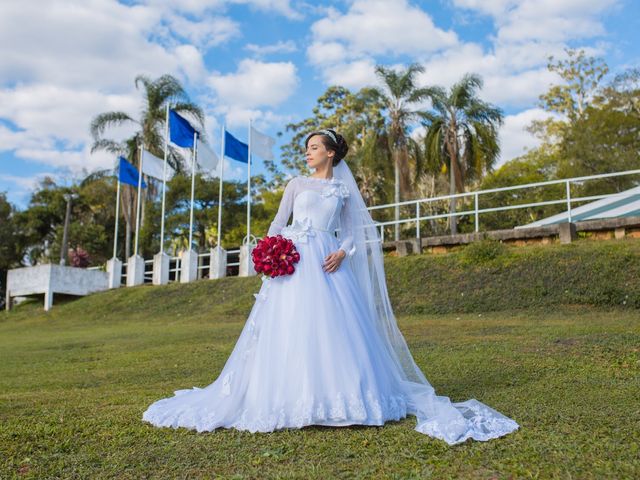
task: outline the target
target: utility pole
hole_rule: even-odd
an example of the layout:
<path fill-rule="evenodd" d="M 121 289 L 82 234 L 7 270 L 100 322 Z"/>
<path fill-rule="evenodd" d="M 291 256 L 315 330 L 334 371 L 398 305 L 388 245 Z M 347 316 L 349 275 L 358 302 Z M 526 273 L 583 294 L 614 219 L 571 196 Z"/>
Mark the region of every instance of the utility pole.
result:
<path fill-rule="evenodd" d="M 60 255 L 60 265 L 64 266 L 66 263 L 67 252 L 68 236 L 68 229 L 70 220 L 71 212 L 71 200 L 78 198 L 78 194 L 65 194 L 63 198 L 67 201 L 66 208 L 65 220 L 64 224 L 63 237 Z"/>

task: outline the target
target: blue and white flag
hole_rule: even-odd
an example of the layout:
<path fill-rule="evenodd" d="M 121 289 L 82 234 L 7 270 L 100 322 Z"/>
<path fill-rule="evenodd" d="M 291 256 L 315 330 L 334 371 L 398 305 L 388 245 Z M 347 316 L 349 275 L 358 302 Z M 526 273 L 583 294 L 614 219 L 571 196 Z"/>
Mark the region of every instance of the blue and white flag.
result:
<path fill-rule="evenodd" d="M 196 131 L 187 120 L 172 109 L 169 112 L 169 121 L 170 141 L 175 144 L 182 147 L 192 148 L 194 145 L 194 135 Z"/>
<path fill-rule="evenodd" d="M 235 160 L 245 163 L 248 163 L 248 145 L 242 142 L 237 139 L 227 131 L 225 129 L 225 142 L 224 155 Z"/>
<path fill-rule="evenodd" d="M 274 160 L 273 147 L 275 143 L 275 139 L 251 127 L 251 148 L 252 152 L 265 160 Z"/>
<path fill-rule="evenodd" d="M 163 180 L 164 164 L 164 160 L 155 156 L 145 149 L 142 150 L 142 173 L 162 181 Z M 168 163 L 166 166 L 166 180 L 170 180 L 175 174 L 175 171 Z"/>
<path fill-rule="evenodd" d="M 219 160 L 217 156 L 210 146 L 202 142 L 198 144 L 198 152 L 197 161 L 198 165 L 203 172 L 210 175 L 217 169 L 218 164 Z"/>
<path fill-rule="evenodd" d="M 139 179 L 139 173 L 135 166 L 130 163 L 123 157 L 119 157 L 119 173 L 118 178 L 120 182 L 131 185 L 137 188 Z M 145 189 L 147 186 L 143 179 L 140 186 Z"/>

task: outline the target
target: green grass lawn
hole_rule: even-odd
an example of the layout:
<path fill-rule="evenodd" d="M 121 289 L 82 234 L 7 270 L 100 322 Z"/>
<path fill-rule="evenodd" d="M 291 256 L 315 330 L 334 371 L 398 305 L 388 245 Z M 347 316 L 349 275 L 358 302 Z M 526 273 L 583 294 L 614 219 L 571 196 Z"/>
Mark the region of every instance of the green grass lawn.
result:
<path fill-rule="evenodd" d="M 640 240 L 504 249 L 488 244 L 445 256 L 425 255 L 385 260 L 389 289 L 402 328 L 416 360 L 438 392 L 460 402 L 474 397 L 519 422 L 520 430 L 489 442 L 468 441 L 455 447 L 414 431 L 415 417 L 377 427 L 316 427 L 256 434 L 224 429 L 209 433 L 157 428 L 140 420 L 147 405 L 180 389 L 207 385 L 216 379 L 236 341 L 260 286 L 260 278 L 234 278 L 155 287 L 122 288 L 73 301 L 57 301 L 49 313 L 42 312 L 40 301 L 25 303 L 9 313 L 0 312 L 0 478 L 474 478 L 640 478 Z"/>
<path fill-rule="evenodd" d="M 470 441 L 453 447 L 414 431 L 414 416 L 379 427 L 318 427 L 254 434 L 232 430 L 198 433 L 184 429 L 159 429 L 141 421 L 141 414 L 152 401 L 171 395 L 175 389 L 206 385 L 216 379 L 245 321 L 243 312 L 220 317 L 215 307 L 189 310 L 180 315 L 168 306 L 179 286 L 165 287 L 164 301 L 151 306 L 151 316 L 140 305 L 128 316 L 126 304 L 108 309 L 111 292 L 57 306 L 44 315 L 36 304 L 24 305 L 9 314 L 0 314 L 0 478 L 493 478 L 637 478 L 640 474 L 640 349 L 640 313 L 636 310 L 569 306 L 478 314 L 404 315 L 399 321 L 417 361 L 438 392 L 455 400 L 479 399 L 518 421 L 522 428 L 505 437 L 487 442 Z M 127 296 L 150 295 L 153 287 L 128 289 Z M 242 280 L 228 279 L 230 286 Z"/>

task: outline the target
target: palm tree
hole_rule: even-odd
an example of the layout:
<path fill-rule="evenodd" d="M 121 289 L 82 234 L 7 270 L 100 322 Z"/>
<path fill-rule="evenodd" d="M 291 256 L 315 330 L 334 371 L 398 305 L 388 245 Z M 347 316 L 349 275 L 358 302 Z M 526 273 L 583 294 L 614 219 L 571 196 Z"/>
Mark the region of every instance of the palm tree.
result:
<path fill-rule="evenodd" d="M 437 163 L 444 166 L 449 173 L 450 194 L 463 193 L 465 184 L 476 179 L 491 170 L 500 153 L 498 130 L 503 121 L 503 115 L 500 109 L 481 100 L 477 95 L 477 90 L 482 88 L 483 83 L 481 77 L 475 74 L 467 74 L 447 91 L 441 87 L 433 88 L 430 94 L 433 109 L 422 113 L 427 131 L 424 141 L 424 154 L 427 162 L 432 164 Z M 457 234 L 457 220 L 455 216 L 450 216 L 450 234 Z M 456 198 L 450 198 L 450 213 L 456 213 Z"/>
<path fill-rule="evenodd" d="M 164 135 L 167 106 L 183 114 L 194 117 L 201 127 L 204 123 L 204 113 L 200 107 L 191 102 L 188 95 L 178 80 L 170 75 L 163 75 L 153 81 L 144 75 L 138 75 L 135 79 L 136 88 L 144 87 L 143 106 L 139 119 L 135 119 L 125 112 L 117 111 L 101 113 L 94 118 L 91 124 L 91 133 L 94 141 L 91 149 L 91 153 L 101 150 L 128 158 L 132 163 L 136 164 L 136 153 L 140 145 L 153 154 L 161 158 L 164 156 Z M 125 258 L 129 258 L 135 188 L 123 184 L 122 193 L 122 201 L 126 224 Z M 102 137 L 108 128 L 134 124 L 136 131 L 132 137 L 120 142 Z M 175 147 L 169 144 L 167 162 L 178 172 L 185 170 L 186 161 Z"/>
<path fill-rule="evenodd" d="M 410 172 L 409 165 L 410 151 L 418 150 L 411 144 L 415 143 L 409 135 L 409 127 L 414 121 L 420 119 L 420 111 L 412 109 L 413 106 L 430 98 L 433 88 L 423 88 L 417 87 L 415 78 L 417 74 L 424 72 L 424 66 L 414 63 L 404 70 L 399 71 L 379 65 L 374 70 L 383 83 L 382 88 L 371 88 L 371 93 L 383 104 L 387 114 L 386 126 L 394 168 L 394 203 L 400 203 L 400 193 L 408 193 L 411 189 Z M 398 242 L 400 234 L 400 224 L 395 224 L 394 238 Z M 395 210 L 395 221 L 398 222 L 400 217 L 400 210 L 397 204 Z"/>

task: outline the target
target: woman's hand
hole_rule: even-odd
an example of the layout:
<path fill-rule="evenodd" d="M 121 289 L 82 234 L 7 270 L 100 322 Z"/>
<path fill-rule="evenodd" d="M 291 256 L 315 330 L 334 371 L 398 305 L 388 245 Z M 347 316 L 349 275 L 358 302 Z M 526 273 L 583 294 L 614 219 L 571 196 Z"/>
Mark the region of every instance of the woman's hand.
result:
<path fill-rule="evenodd" d="M 327 273 L 331 273 L 336 271 L 339 267 L 343 260 L 346 256 L 346 251 L 340 249 L 328 255 L 325 259 L 325 263 L 323 264 L 323 268 Z"/>

